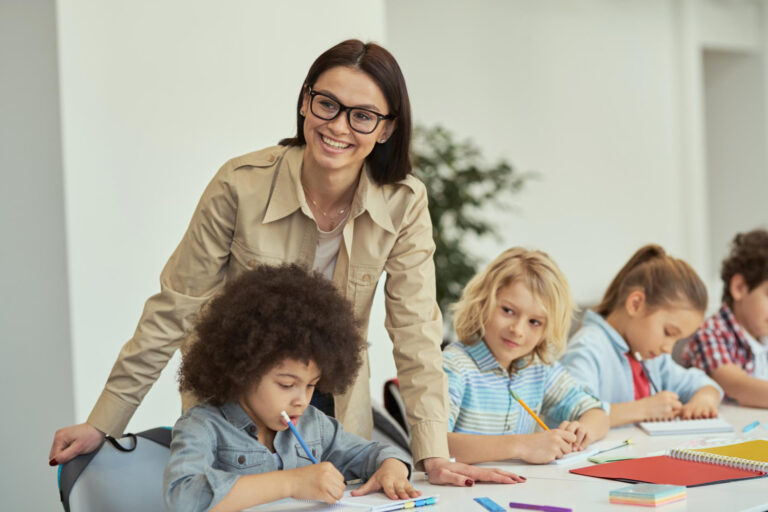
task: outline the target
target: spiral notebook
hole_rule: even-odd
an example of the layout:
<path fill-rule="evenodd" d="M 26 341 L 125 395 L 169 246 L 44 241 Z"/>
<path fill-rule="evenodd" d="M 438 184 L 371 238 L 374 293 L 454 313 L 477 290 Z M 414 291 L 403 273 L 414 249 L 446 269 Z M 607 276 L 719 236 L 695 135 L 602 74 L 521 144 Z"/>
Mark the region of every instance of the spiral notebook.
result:
<path fill-rule="evenodd" d="M 768 473 L 768 440 L 756 439 L 733 444 L 702 448 L 692 448 L 672 449 L 669 455 L 675 458 L 700 462 L 705 462 L 713 464 Z"/>

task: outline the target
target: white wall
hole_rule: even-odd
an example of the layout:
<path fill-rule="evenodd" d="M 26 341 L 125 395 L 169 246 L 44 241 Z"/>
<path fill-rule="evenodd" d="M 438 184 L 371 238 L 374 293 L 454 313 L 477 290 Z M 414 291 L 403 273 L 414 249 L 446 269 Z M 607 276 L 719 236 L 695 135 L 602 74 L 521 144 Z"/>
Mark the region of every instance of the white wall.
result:
<path fill-rule="evenodd" d="M 63 194 L 55 7 L 54 0 L 0 0 L 0 170 L 2 177 L 0 188 L 0 380 L 0 400 L 3 408 L 0 423 L 0 450 L 3 462 L 0 472 L 0 507 L 4 510 L 54 511 L 60 507 L 56 483 L 56 469 L 47 465 L 50 444 L 56 427 L 73 422 L 72 377 Z"/>
<path fill-rule="evenodd" d="M 443 124 L 462 137 L 472 137 L 492 160 L 504 156 L 520 169 L 540 172 L 540 179 L 529 183 L 520 196 L 510 196 L 510 204 L 519 207 L 517 211 L 495 211 L 505 242 L 476 245 L 476 253 L 488 261 L 505 247 L 519 244 L 543 249 L 556 259 L 569 278 L 578 302 L 596 301 L 614 274 L 640 244 L 657 241 L 674 254 L 686 256 L 680 234 L 686 229 L 677 203 L 685 187 L 680 181 L 681 141 L 677 18 L 672 2 L 560 1 L 482 1 L 478 2 L 390 0 L 387 5 L 389 45 L 402 59 L 418 122 Z"/>
<path fill-rule="evenodd" d="M 319 9 L 316 2 L 191 1 L 137 2 L 76 0 L 58 0 L 69 270 L 71 279 L 72 328 L 75 383 L 76 420 L 84 421 L 100 392 L 120 347 L 132 334 L 146 298 L 157 291 L 159 272 L 183 233 L 204 186 L 226 159 L 276 142 L 295 133 L 295 103 L 303 79 L 312 61 L 324 50 L 349 36 L 381 42 L 384 36 L 383 1 L 330 0 Z M 173 424 L 180 410 L 175 380 L 177 361 L 171 363 L 127 427 L 131 432 L 160 424 Z"/>

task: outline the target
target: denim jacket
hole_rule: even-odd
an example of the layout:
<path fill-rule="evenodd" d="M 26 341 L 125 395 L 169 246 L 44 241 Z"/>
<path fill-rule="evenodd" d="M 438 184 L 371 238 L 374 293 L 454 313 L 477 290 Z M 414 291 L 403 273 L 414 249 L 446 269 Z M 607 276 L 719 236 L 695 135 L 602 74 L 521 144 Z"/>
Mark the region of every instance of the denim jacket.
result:
<path fill-rule="evenodd" d="M 221 406 L 204 404 L 191 408 L 177 422 L 173 430 L 169 459 L 165 469 L 163 481 L 167 509 L 174 511 L 207 511 L 226 496 L 240 476 L 279 470 L 275 455 L 257 440 L 257 427 L 238 403 L 228 403 Z M 387 458 L 401 458 L 393 448 L 374 442 L 367 441 L 353 434 L 345 432 L 338 421 L 309 406 L 297 422 L 297 428 L 310 449 L 319 461 L 330 461 L 348 479 L 368 479 Z M 273 444 L 275 452 L 281 460 L 283 469 L 290 469 L 313 464 L 290 430 L 276 432 Z M 411 465 L 403 461 L 410 470 Z"/>

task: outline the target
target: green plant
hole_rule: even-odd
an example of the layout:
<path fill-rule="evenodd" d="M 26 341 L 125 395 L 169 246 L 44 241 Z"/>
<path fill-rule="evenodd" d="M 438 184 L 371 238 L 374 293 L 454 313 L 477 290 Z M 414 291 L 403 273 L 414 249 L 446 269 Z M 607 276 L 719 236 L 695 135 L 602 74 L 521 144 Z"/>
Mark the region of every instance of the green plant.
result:
<path fill-rule="evenodd" d="M 482 217 L 481 209 L 491 204 L 510 209 L 510 195 L 519 191 L 533 174 L 519 172 L 510 164 L 503 160 L 491 165 L 484 164 L 479 148 L 470 140 L 457 141 L 451 132 L 440 126 L 428 127 L 417 125 L 414 130 L 411 157 L 416 175 L 425 183 L 429 197 L 429 210 L 433 226 L 433 235 L 436 245 L 435 260 L 438 303 L 446 318 L 449 311 L 448 307 L 459 298 L 464 286 L 478 270 L 478 259 L 466 249 L 467 240 L 490 236 L 499 239 L 499 235 L 494 224 Z"/>

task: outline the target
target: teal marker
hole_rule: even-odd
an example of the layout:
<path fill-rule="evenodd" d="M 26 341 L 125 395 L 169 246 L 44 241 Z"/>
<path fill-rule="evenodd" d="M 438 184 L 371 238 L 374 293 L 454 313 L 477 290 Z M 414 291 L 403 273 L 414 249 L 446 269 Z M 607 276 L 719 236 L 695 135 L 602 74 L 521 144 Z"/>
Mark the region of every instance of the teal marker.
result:
<path fill-rule="evenodd" d="M 747 433 L 755 428 L 760 425 L 760 421 L 756 420 L 743 428 L 743 433 Z"/>

